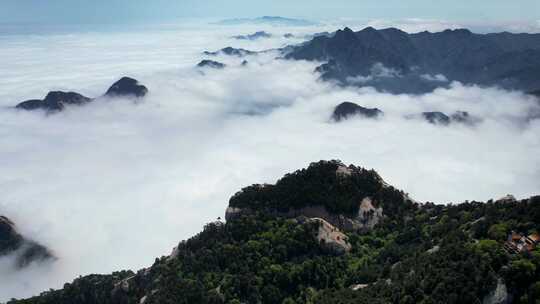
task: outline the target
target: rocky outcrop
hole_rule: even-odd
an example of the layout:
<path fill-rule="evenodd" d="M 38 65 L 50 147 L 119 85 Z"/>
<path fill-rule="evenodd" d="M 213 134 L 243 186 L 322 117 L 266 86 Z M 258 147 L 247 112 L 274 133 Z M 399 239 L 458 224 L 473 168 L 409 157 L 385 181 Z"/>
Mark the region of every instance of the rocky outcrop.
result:
<path fill-rule="evenodd" d="M 259 31 L 252 34 L 244 35 L 233 36 L 232 38 L 240 40 L 255 40 L 263 38 L 268 38 L 272 37 L 272 35 L 264 31 Z"/>
<path fill-rule="evenodd" d="M 269 209 L 262 210 L 267 214 L 277 217 L 296 218 L 300 217 L 315 218 L 320 218 L 345 231 L 359 231 L 373 228 L 383 217 L 383 209 L 373 207 L 373 205 L 363 205 L 364 200 L 358 204 L 361 211 L 354 217 L 349 217 L 342 214 L 334 214 L 326 209 L 324 206 L 311 206 L 298 209 L 291 209 L 285 212 Z M 225 218 L 228 222 L 241 216 L 246 215 L 255 214 L 256 210 L 249 208 L 240 208 L 228 207 L 225 214 Z"/>
<path fill-rule="evenodd" d="M 439 125 L 446 125 L 450 124 L 450 117 L 449 117 L 445 114 L 441 112 L 425 112 L 421 113 L 421 115 L 426 121 L 432 124 Z"/>
<path fill-rule="evenodd" d="M 507 195 L 496 200 L 495 202 L 500 203 L 513 203 L 517 201 L 515 197 L 516 196 L 510 195 L 512 194 L 507 194 Z"/>
<path fill-rule="evenodd" d="M 362 224 L 361 228 L 365 228 L 370 229 L 374 227 L 383 217 L 383 208 L 375 208 L 370 197 L 365 197 L 361 202 L 359 207 L 359 211 L 356 220 Z"/>
<path fill-rule="evenodd" d="M 404 118 L 411 119 L 422 119 L 432 124 L 437 125 L 447 126 L 452 123 L 465 124 L 463 125 L 473 126 L 482 121 L 478 118 L 471 115 L 465 111 L 457 111 L 450 115 L 437 111 L 431 112 L 423 112 L 419 114 L 408 115 Z M 376 119 L 384 116 L 384 112 L 377 108 L 366 108 L 351 102 L 343 102 L 334 108 L 331 118 L 333 121 L 338 122 L 351 118 L 355 116 L 372 119 Z"/>
<path fill-rule="evenodd" d="M 369 284 L 355 284 L 351 286 L 350 285 L 350 289 L 356 291 L 369 287 Z"/>
<path fill-rule="evenodd" d="M 135 97 L 140 98 L 144 97 L 148 93 L 148 89 L 143 85 L 139 84 L 139 82 L 135 79 L 127 77 L 123 77 L 118 81 L 113 84 L 107 91 L 104 96 L 111 97 Z"/>
<path fill-rule="evenodd" d="M 211 56 L 218 56 L 216 55 L 222 54 L 232 56 L 242 57 L 244 56 L 257 54 L 257 52 L 255 52 L 240 48 L 227 47 L 218 51 L 212 52 L 207 51 L 203 52 L 204 55 Z"/>
<path fill-rule="evenodd" d="M 66 106 L 70 106 L 75 105 L 79 106 L 84 105 L 96 100 L 96 98 L 90 98 L 74 92 L 50 91 L 43 100 L 37 99 L 27 100 L 16 105 L 16 109 L 27 110 L 43 110 L 49 113 L 58 112 L 64 110 Z M 148 89 L 144 86 L 138 83 L 138 81 L 132 78 L 124 77 L 111 86 L 104 95 L 104 97 L 114 98 L 115 97 L 131 97 L 142 98 L 148 93 Z"/>
<path fill-rule="evenodd" d="M 41 262 L 47 260 L 54 259 L 53 254 L 45 247 L 33 241 L 24 238 L 18 231 L 15 225 L 11 220 L 4 216 L 0 216 L 0 257 L 2 256 L 15 255 L 15 267 L 19 268 L 23 268 L 34 262 Z"/>
<path fill-rule="evenodd" d="M 222 69 L 226 67 L 226 65 L 224 64 L 216 61 L 210 60 L 203 60 L 197 64 L 197 67 L 201 68 L 205 68 Z"/>
<path fill-rule="evenodd" d="M 447 126 L 451 124 L 461 124 L 469 126 L 474 126 L 481 122 L 481 119 L 472 115 L 465 111 L 457 111 L 449 115 L 439 111 L 431 111 L 429 112 L 423 112 L 419 114 L 408 115 L 404 118 L 411 119 L 421 119 L 429 123 L 434 125 Z"/>
<path fill-rule="evenodd" d="M 384 114 L 382 111 L 376 108 L 366 108 L 354 103 L 350 102 L 344 102 L 336 106 L 332 115 L 332 119 L 337 122 L 347 119 L 353 116 L 359 116 L 367 118 L 377 118 L 383 116 Z"/>
<path fill-rule="evenodd" d="M 20 103 L 16 106 L 17 109 L 30 110 L 38 110 L 36 109 L 46 110 L 47 112 L 51 112 L 60 111 L 64 109 L 66 105 L 82 105 L 88 103 L 93 100 L 80 94 L 73 92 L 51 91 L 53 92 L 49 92 L 43 100 L 37 100 L 37 99 L 25 101 Z"/>
<path fill-rule="evenodd" d="M 352 247 L 348 241 L 348 237 L 342 232 L 337 228 L 325 220 L 320 218 L 310 218 L 305 221 L 311 223 L 318 223 L 318 228 L 316 236 L 315 236 L 317 240 L 324 249 L 332 254 L 341 255 L 345 254 L 351 251 Z"/>
<path fill-rule="evenodd" d="M 502 279 L 498 279 L 497 285 L 496 288 L 483 299 L 482 304 L 506 304 L 511 303 L 511 298 L 508 293 L 507 288 Z"/>

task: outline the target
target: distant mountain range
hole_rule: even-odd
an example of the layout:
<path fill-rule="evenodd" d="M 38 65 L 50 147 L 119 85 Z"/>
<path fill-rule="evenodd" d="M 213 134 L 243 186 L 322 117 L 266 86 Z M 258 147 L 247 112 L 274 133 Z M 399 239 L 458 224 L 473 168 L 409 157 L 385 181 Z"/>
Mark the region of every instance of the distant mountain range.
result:
<path fill-rule="evenodd" d="M 215 24 L 222 25 L 238 25 L 253 24 L 258 25 L 258 24 L 262 25 L 289 26 L 309 26 L 316 25 L 319 23 L 311 21 L 302 19 L 298 19 L 288 18 L 277 16 L 262 16 L 264 17 L 252 18 L 241 18 L 229 19 L 221 20 Z"/>
<path fill-rule="evenodd" d="M 451 81 L 488 86 L 499 86 L 503 88 L 522 90 L 526 92 L 540 90 L 540 34 L 513 34 L 508 32 L 488 34 L 476 34 L 466 29 L 448 30 L 436 33 L 426 32 L 410 34 L 395 28 L 378 30 L 369 27 L 355 33 L 349 27 L 331 34 L 317 36 L 302 45 L 288 47 L 282 50 L 286 59 L 292 59 L 325 62 L 317 68 L 324 80 L 333 80 L 346 85 L 372 86 L 378 89 L 395 93 L 425 93 L 442 86 L 447 86 Z"/>

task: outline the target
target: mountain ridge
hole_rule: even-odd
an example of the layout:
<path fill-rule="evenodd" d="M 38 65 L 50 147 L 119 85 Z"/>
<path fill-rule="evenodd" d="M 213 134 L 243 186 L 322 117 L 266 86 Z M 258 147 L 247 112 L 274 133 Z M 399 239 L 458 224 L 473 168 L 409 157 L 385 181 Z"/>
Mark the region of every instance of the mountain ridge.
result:
<path fill-rule="evenodd" d="M 395 93 L 425 93 L 454 81 L 470 84 L 501 87 L 526 91 L 532 91 L 540 88 L 540 80 L 535 76 L 540 69 L 540 34 L 514 34 L 508 33 L 476 34 L 466 29 L 447 30 L 433 33 L 427 31 L 410 34 L 395 28 L 389 28 L 378 30 L 368 27 L 356 32 L 347 27 L 337 31 L 332 35 L 316 37 L 300 45 L 284 48 L 285 59 L 319 61 L 325 63 L 317 69 L 324 80 L 332 80 L 345 85 L 354 85 L 373 86 L 378 89 Z M 380 65 L 386 69 L 396 71 L 392 77 L 378 77 L 370 70 L 376 65 Z M 434 81 L 428 76 L 445 75 L 446 81 Z M 362 77 L 360 83 L 354 83 L 354 77 Z"/>

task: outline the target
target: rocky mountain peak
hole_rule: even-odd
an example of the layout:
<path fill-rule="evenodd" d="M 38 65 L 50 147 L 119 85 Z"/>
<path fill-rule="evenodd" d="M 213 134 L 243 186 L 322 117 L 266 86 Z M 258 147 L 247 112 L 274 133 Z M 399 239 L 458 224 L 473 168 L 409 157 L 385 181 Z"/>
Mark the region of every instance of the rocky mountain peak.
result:
<path fill-rule="evenodd" d="M 27 110 L 44 110 L 48 113 L 52 113 L 61 111 L 68 105 L 83 105 L 94 101 L 97 98 L 90 98 L 75 92 L 51 91 L 46 96 L 44 99 L 35 99 L 24 101 L 16 105 L 16 109 Z M 138 80 L 128 77 L 123 77 L 112 85 L 107 91 L 104 96 L 107 97 L 133 97 L 142 98 L 148 93 L 148 89 L 143 85 L 139 84 Z"/>
<path fill-rule="evenodd" d="M 218 69 L 222 69 L 226 67 L 226 65 L 220 62 L 212 60 L 208 60 L 206 59 L 204 60 L 203 60 L 197 64 L 197 67 L 202 68 L 209 68 Z"/>
<path fill-rule="evenodd" d="M 379 222 L 387 214 L 397 216 L 403 210 L 414 204 L 406 194 L 386 184 L 380 176 L 374 171 L 351 165 L 347 166 L 338 160 L 313 162 L 306 168 L 287 174 L 274 184 L 266 185 L 256 184 L 245 188 L 231 197 L 226 214 L 226 220 L 232 220 L 244 214 L 263 212 L 277 216 L 288 217 L 306 216 L 311 218 L 316 217 L 321 218 L 341 229 L 352 230 L 369 229 Z"/>
<path fill-rule="evenodd" d="M 116 82 L 109 88 L 105 94 L 105 96 L 112 97 L 120 97 L 118 96 L 128 97 L 130 96 L 139 98 L 143 97 L 148 93 L 148 89 L 143 85 L 139 84 L 138 80 L 128 77 L 123 77 Z"/>
<path fill-rule="evenodd" d="M 344 102 L 336 106 L 332 115 L 332 119 L 337 122 L 344 120 L 353 116 L 362 116 L 368 118 L 377 118 L 385 114 L 377 108 L 367 108 L 363 107 L 351 102 Z"/>
<path fill-rule="evenodd" d="M 330 38 L 331 40 L 336 41 L 343 42 L 341 43 L 348 42 L 357 41 L 358 39 L 354 31 L 348 27 L 346 27 L 342 30 L 338 30 L 332 38 Z"/>

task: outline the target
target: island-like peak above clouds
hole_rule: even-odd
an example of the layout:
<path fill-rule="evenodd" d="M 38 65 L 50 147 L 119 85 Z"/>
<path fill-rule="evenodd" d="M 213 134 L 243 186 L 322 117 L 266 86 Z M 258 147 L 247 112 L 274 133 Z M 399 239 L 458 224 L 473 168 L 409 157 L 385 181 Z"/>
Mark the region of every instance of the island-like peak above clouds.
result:
<path fill-rule="evenodd" d="M 59 290 L 51 290 L 31 299 L 8 302 L 12 304 L 88 304 L 237 303 L 390 303 L 398 297 L 412 303 L 508 303 L 512 299 L 536 296 L 536 287 L 540 274 L 534 271 L 540 265 L 538 260 L 540 196 L 519 201 L 511 196 L 485 203 L 470 202 L 454 205 L 419 204 L 413 201 L 403 192 L 389 185 L 374 171 L 332 160 L 313 163 L 307 168 L 286 175 L 273 185 L 255 185 L 245 188 L 230 199 L 226 223 L 220 220 L 206 225 L 203 231 L 190 239 L 179 243 L 170 254 L 156 259 L 153 265 L 137 272 L 121 271 L 110 274 L 79 277 Z"/>
<path fill-rule="evenodd" d="M 122 97 L 131 96 L 139 98 L 143 97 L 148 93 L 148 89 L 143 85 L 139 84 L 137 80 L 129 77 L 124 77 L 116 82 L 109 88 L 105 94 L 105 96 L 112 97 L 120 96 Z"/>
<path fill-rule="evenodd" d="M 242 35 L 233 36 L 232 38 L 239 40 L 255 40 L 265 38 L 271 38 L 272 36 L 271 34 L 264 31 L 258 31 L 252 34 Z"/>
<path fill-rule="evenodd" d="M 224 54 L 225 55 L 242 57 L 244 56 L 257 54 L 257 52 L 255 52 L 240 48 L 226 47 L 218 51 L 210 52 L 212 51 L 204 51 L 203 54 L 209 56 L 216 56 L 220 54 Z"/>
<path fill-rule="evenodd" d="M 226 65 L 225 64 L 217 61 L 204 59 L 206 60 L 203 60 L 197 64 L 197 67 L 201 68 L 205 68 L 222 69 L 226 67 Z"/>
<path fill-rule="evenodd" d="M 368 118 L 377 118 L 384 115 L 383 111 L 382 111 L 377 108 L 366 108 L 354 103 L 350 102 L 344 102 L 336 106 L 332 114 L 332 120 L 338 122 L 344 120 L 348 118 L 356 115 L 361 116 Z"/>
<path fill-rule="evenodd" d="M 370 27 L 355 32 L 349 28 L 336 31 L 333 35 L 318 36 L 303 44 L 283 49 L 288 59 L 319 61 L 326 62 L 317 69 L 323 79 L 337 81 L 342 84 L 350 85 L 371 86 L 386 91 L 397 93 L 425 93 L 441 86 L 446 86 L 453 81 L 527 91 L 534 91 L 540 88 L 540 48 L 540 34 L 514 34 L 508 33 L 476 34 L 466 29 L 447 30 L 437 33 L 425 32 L 410 34 L 394 28 L 377 30 Z"/>
<path fill-rule="evenodd" d="M 66 106 L 73 105 L 83 105 L 93 101 L 97 98 L 90 98 L 74 92 L 53 91 L 48 93 L 46 97 L 43 100 L 39 99 L 28 100 L 20 103 L 16 106 L 17 109 L 28 110 L 44 110 L 48 113 L 52 113 L 62 111 Z M 137 80 L 127 77 L 123 77 L 112 85 L 102 97 L 114 98 L 118 97 L 137 98 L 142 98 L 148 93 L 148 89 L 143 85 L 139 84 Z"/>

